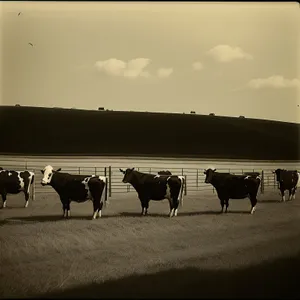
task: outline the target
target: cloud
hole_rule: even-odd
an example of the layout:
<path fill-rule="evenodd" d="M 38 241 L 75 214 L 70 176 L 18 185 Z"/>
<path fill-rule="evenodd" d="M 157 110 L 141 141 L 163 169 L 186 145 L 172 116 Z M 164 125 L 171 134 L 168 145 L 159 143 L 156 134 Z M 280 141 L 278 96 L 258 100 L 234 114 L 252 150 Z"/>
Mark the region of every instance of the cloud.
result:
<path fill-rule="evenodd" d="M 228 45 L 218 45 L 208 51 L 207 54 L 209 55 L 217 61 L 223 63 L 231 62 L 231 61 L 239 59 L 244 59 L 249 60 L 253 59 L 253 56 L 245 52 L 239 47 L 232 47 Z"/>
<path fill-rule="evenodd" d="M 203 64 L 201 62 L 197 61 L 192 64 L 193 69 L 198 71 L 203 69 Z"/>
<path fill-rule="evenodd" d="M 282 76 L 278 75 L 274 75 L 267 78 L 258 78 L 250 80 L 247 84 L 247 87 L 254 89 L 269 88 L 285 88 L 300 87 L 300 80 L 296 78 L 292 79 L 287 79 Z"/>
<path fill-rule="evenodd" d="M 96 69 L 101 72 L 103 72 L 109 75 L 114 76 L 122 76 L 127 78 L 148 77 L 150 76 L 149 72 L 145 71 L 144 69 L 149 65 L 150 61 L 150 59 L 146 58 L 138 58 L 130 60 L 127 62 L 114 58 L 110 58 L 110 59 L 103 61 L 97 61 L 95 64 Z"/>
<path fill-rule="evenodd" d="M 159 68 L 157 71 L 157 76 L 160 78 L 166 78 L 170 76 L 173 72 L 173 68 Z"/>

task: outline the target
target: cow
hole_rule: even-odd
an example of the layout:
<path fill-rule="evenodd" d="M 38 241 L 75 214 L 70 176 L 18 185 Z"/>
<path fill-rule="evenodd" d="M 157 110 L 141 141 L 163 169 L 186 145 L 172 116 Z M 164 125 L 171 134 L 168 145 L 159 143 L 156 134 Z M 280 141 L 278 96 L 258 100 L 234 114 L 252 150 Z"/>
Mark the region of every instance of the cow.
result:
<path fill-rule="evenodd" d="M 3 204 L 2 208 L 6 207 L 7 198 L 7 194 L 19 194 L 20 192 L 24 192 L 25 198 L 25 208 L 27 208 L 29 203 L 30 193 L 30 189 L 34 183 L 34 172 L 26 170 L 24 171 L 6 170 L 0 167 L 0 193 L 2 197 Z M 34 193 L 31 198 L 34 200 Z"/>
<path fill-rule="evenodd" d="M 226 207 L 225 212 L 226 214 L 229 206 L 229 199 L 243 199 L 247 197 L 250 199 L 252 207 L 250 213 L 253 214 L 256 209 L 257 199 L 257 195 L 259 187 L 261 181 L 260 176 L 248 175 L 235 175 L 227 173 L 222 173 L 216 172 L 216 169 L 210 169 L 204 171 L 205 176 L 206 174 L 205 183 L 213 185 L 217 192 L 218 196 L 220 200 L 221 208 L 221 213 L 223 213 L 224 205 L 225 203 Z"/>
<path fill-rule="evenodd" d="M 159 170 L 158 175 L 172 175 L 172 173 L 171 172 L 167 170 L 166 171 L 162 170 L 164 171 L 160 171 Z"/>
<path fill-rule="evenodd" d="M 102 196 L 104 189 L 107 185 L 107 177 L 98 176 L 94 175 L 77 175 L 66 173 L 60 172 L 61 168 L 55 170 L 51 165 L 48 165 L 40 172 L 44 175 L 41 181 L 42 186 L 48 185 L 52 186 L 59 196 L 62 204 L 63 212 L 63 218 L 70 218 L 70 204 L 72 200 L 79 203 L 85 202 L 88 200 L 92 200 L 93 204 L 93 213 L 92 220 L 97 218 L 98 216 L 101 217 L 101 213 L 103 205 Z"/>
<path fill-rule="evenodd" d="M 129 168 L 125 170 L 119 169 L 124 175 L 122 182 L 131 184 L 136 191 L 140 200 L 142 208 L 141 216 L 146 216 L 148 212 L 149 204 L 149 200 L 160 201 L 168 198 L 170 209 L 169 217 L 177 216 L 179 201 L 182 206 L 183 196 L 183 189 L 185 182 L 184 176 L 168 175 L 157 175 L 144 173 L 134 170 L 134 168 Z"/>
<path fill-rule="evenodd" d="M 281 201 L 286 201 L 285 196 L 285 190 L 289 190 L 289 196 L 288 200 L 292 200 L 292 198 L 295 199 L 295 196 L 297 188 L 298 187 L 300 186 L 300 174 L 298 171 L 294 170 L 277 169 L 272 173 L 276 175 L 276 180 L 278 184 L 278 189 L 279 189 L 281 193 L 282 199 Z"/>

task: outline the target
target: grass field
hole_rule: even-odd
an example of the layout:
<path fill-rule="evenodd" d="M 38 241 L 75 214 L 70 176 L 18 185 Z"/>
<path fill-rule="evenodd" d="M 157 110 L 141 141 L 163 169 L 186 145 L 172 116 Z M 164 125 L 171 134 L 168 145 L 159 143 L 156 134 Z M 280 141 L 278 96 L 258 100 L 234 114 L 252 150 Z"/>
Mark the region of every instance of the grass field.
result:
<path fill-rule="evenodd" d="M 275 191 L 260 196 L 255 215 L 249 215 L 250 200 L 231 200 L 228 214 L 219 215 L 220 206 L 216 195 L 209 192 L 204 192 L 186 196 L 177 217 L 171 219 L 166 216 L 169 210 L 167 200 L 160 202 L 150 202 L 149 217 L 140 217 L 141 207 L 135 193 L 115 195 L 102 213 L 103 218 L 92 221 L 92 202 L 71 204 L 71 220 L 62 220 L 61 202 L 56 194 L 37 194 L 36 200 L 25 210 L 23 195 L 9 196 L 6 209 L 0 209 L 0 238 L 1 242 L 0 255 L 0 294 L 1 298 L 24 297 L 95 297 L 199 297 L 271 297 L 282 298 L 300 296 L 298 278 L 293 273 L 299 270 L 300 262 L 300 198 L 286 203 L 279 203 L 280 195 Z"/>

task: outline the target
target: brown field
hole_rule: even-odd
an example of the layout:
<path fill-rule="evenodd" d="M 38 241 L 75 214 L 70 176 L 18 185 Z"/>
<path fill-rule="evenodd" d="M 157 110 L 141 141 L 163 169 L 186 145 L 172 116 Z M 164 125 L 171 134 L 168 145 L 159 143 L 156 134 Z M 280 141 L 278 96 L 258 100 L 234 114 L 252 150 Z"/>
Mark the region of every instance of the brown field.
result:
<path fill-rule="evenodd" d="M 9 196 L 6 209 L 0 209 L 0 238 L 1 242 L 0 255 L 0 294 L 1 298 L 26 297 L 95 297 L 173 297 L 272 297 L 283 298 L 300 296 L 298 278 L 293 273 L 299 270 L 300 262 L 300 198 L 281 204 L 278 190 L 260 195 L 255 215 L 249 215 L 250 200 L 231 200 L 228 214 L 218 215 L 220 208 L 217 196 L 209 192 L 200 192 L 185 196 L 184 204 L 177 217 L 171 219 L 166 216 L 169 210 L 167 200 L 160 202 L 150 201 L 149 217 L 140 217 L 141 208 L 136 193 L 113 195 L 108 206 L 103 210 L 102 218 L 92 221 L 92 202 L 71 204 L 71 220 L 61 220 L 61 204 L 56 194 L 37 194 L 36 199 L 27 209 L 23 208 L 23 195 Z"/>

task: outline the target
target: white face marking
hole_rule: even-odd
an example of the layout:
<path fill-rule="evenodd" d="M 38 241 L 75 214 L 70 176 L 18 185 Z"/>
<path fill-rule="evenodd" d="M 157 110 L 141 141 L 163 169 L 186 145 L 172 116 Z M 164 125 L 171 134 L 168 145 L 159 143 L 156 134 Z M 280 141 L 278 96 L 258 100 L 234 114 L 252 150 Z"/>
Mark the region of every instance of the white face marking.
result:
<path fill-rule="evenodd" d="M 256 206 L 254 206 L 251 210 L 251 214 L 253 214 L 255 212 L 256 208 Z"/>
<path fill-rule="evenodd" d="M 8 176 L 11 176 L 13 174 L 10 172 L 9 171 Z"/>
<path fill-rule="evenodd" d="M 7 207 L 6 206 L 6 201 L 4 201 L 3 204 L 3 208 Z"/>
<path fill-rule="evenodd" d="M 49 165 L 47 165 L 44 169 L 43 177 L 41 182 L 44 184 L 50 184 L 53 174 L 53 167 Z"/>

